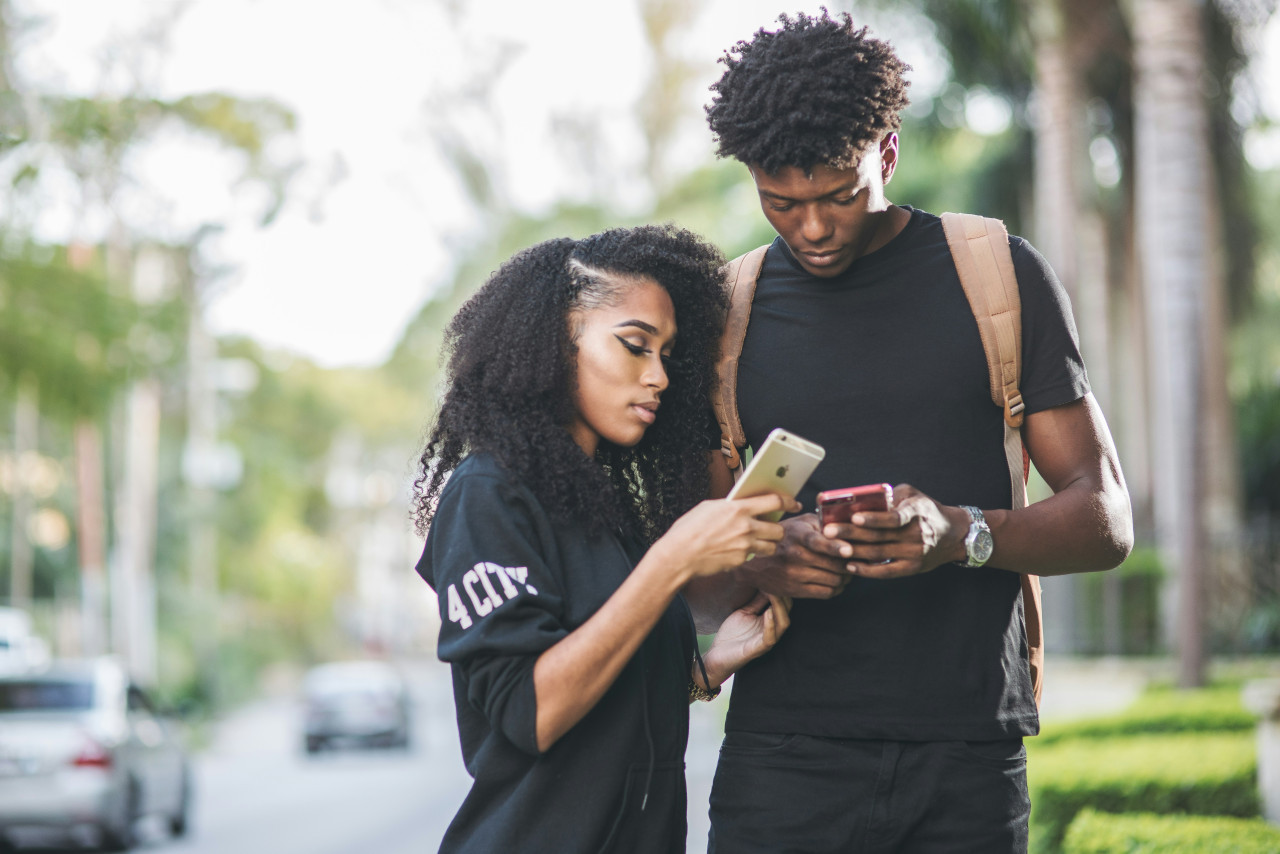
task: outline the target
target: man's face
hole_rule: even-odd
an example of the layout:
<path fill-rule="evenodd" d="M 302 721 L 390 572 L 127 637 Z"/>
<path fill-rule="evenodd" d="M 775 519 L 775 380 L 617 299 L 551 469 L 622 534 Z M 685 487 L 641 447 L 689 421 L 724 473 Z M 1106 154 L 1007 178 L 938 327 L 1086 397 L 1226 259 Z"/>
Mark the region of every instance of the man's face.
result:
<path fill-rule="evenodd" d="M 883 191 L 896 166 L 898 142 L 896 134 L 890 134 L 864 155 L 855 166 L 841 170 L 818 164 L 808 173 L 796 167 L 786 167 L 771 175 L 757 166 L 750 166 L 766 218 L 784 240 L 804 270 L 816 276 L 833 277 L 845 272 L 855 260 L 874 248 L 876 235 L 884 220 L 881 215 L 889 206 Z"/>

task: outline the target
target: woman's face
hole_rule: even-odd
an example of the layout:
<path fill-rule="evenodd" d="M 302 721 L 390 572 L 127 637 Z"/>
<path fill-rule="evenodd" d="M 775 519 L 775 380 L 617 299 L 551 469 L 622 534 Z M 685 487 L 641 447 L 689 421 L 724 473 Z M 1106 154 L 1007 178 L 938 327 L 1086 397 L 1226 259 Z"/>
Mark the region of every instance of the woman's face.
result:
<path fill-rule="evenodd" d="M 577 359 L 576 368 L 575 414 L 569 429 L 576 443 L 590 456 L 594 456 L 601 439 L 626 448 L 637 444 L 657 416 L 661 394 L 669 384 L 664 361 L 671 353 L 677 331 L 674 306 L 667 291 L 647 276 L 628 279 L 621 299 L 613 305 L 575 311 L 570 316 L 571 332 L 576 332 Z"/>

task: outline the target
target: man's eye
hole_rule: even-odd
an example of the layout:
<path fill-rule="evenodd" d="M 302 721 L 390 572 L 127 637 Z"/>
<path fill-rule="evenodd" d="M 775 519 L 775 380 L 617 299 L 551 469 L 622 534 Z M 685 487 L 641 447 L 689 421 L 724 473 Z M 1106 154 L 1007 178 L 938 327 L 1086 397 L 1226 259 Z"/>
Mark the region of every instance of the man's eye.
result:
<path fill-rule="evenodd" d="M 793 206 L 790 204 L 778 204 L 770 203 L 769 208 L 775 211 L 784 212 L 790 210 Z"/>

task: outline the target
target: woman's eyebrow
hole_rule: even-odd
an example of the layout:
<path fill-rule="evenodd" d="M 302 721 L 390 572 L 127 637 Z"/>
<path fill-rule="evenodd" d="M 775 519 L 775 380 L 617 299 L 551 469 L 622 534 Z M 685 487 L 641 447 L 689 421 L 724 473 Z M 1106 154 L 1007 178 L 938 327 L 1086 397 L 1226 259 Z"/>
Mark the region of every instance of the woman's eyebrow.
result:
<path fill-rule="evenodd" d="M 629 319 L 616 324 L 614 328 L 619 328 L 633 326 L 653 335 L 657 335 L 658 331 L 656 327 L 646 322 L 636 319 Z"/>

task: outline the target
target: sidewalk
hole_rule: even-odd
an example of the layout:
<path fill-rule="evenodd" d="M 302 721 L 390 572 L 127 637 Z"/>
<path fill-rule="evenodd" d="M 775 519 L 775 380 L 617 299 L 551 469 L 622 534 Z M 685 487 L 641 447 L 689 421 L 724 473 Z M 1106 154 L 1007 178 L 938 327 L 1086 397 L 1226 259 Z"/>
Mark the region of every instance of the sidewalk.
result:
<path fill-rule="evenodd" d="M 1116 658 L 1061 658 L 1049 657 L 1046 662 L 1041 712 L 1041 720 L 1055 721 L 1106 714 L 1119 711 L 1131 704 L 1154 675 L 1152 662 L 1140 660 Z"/>

